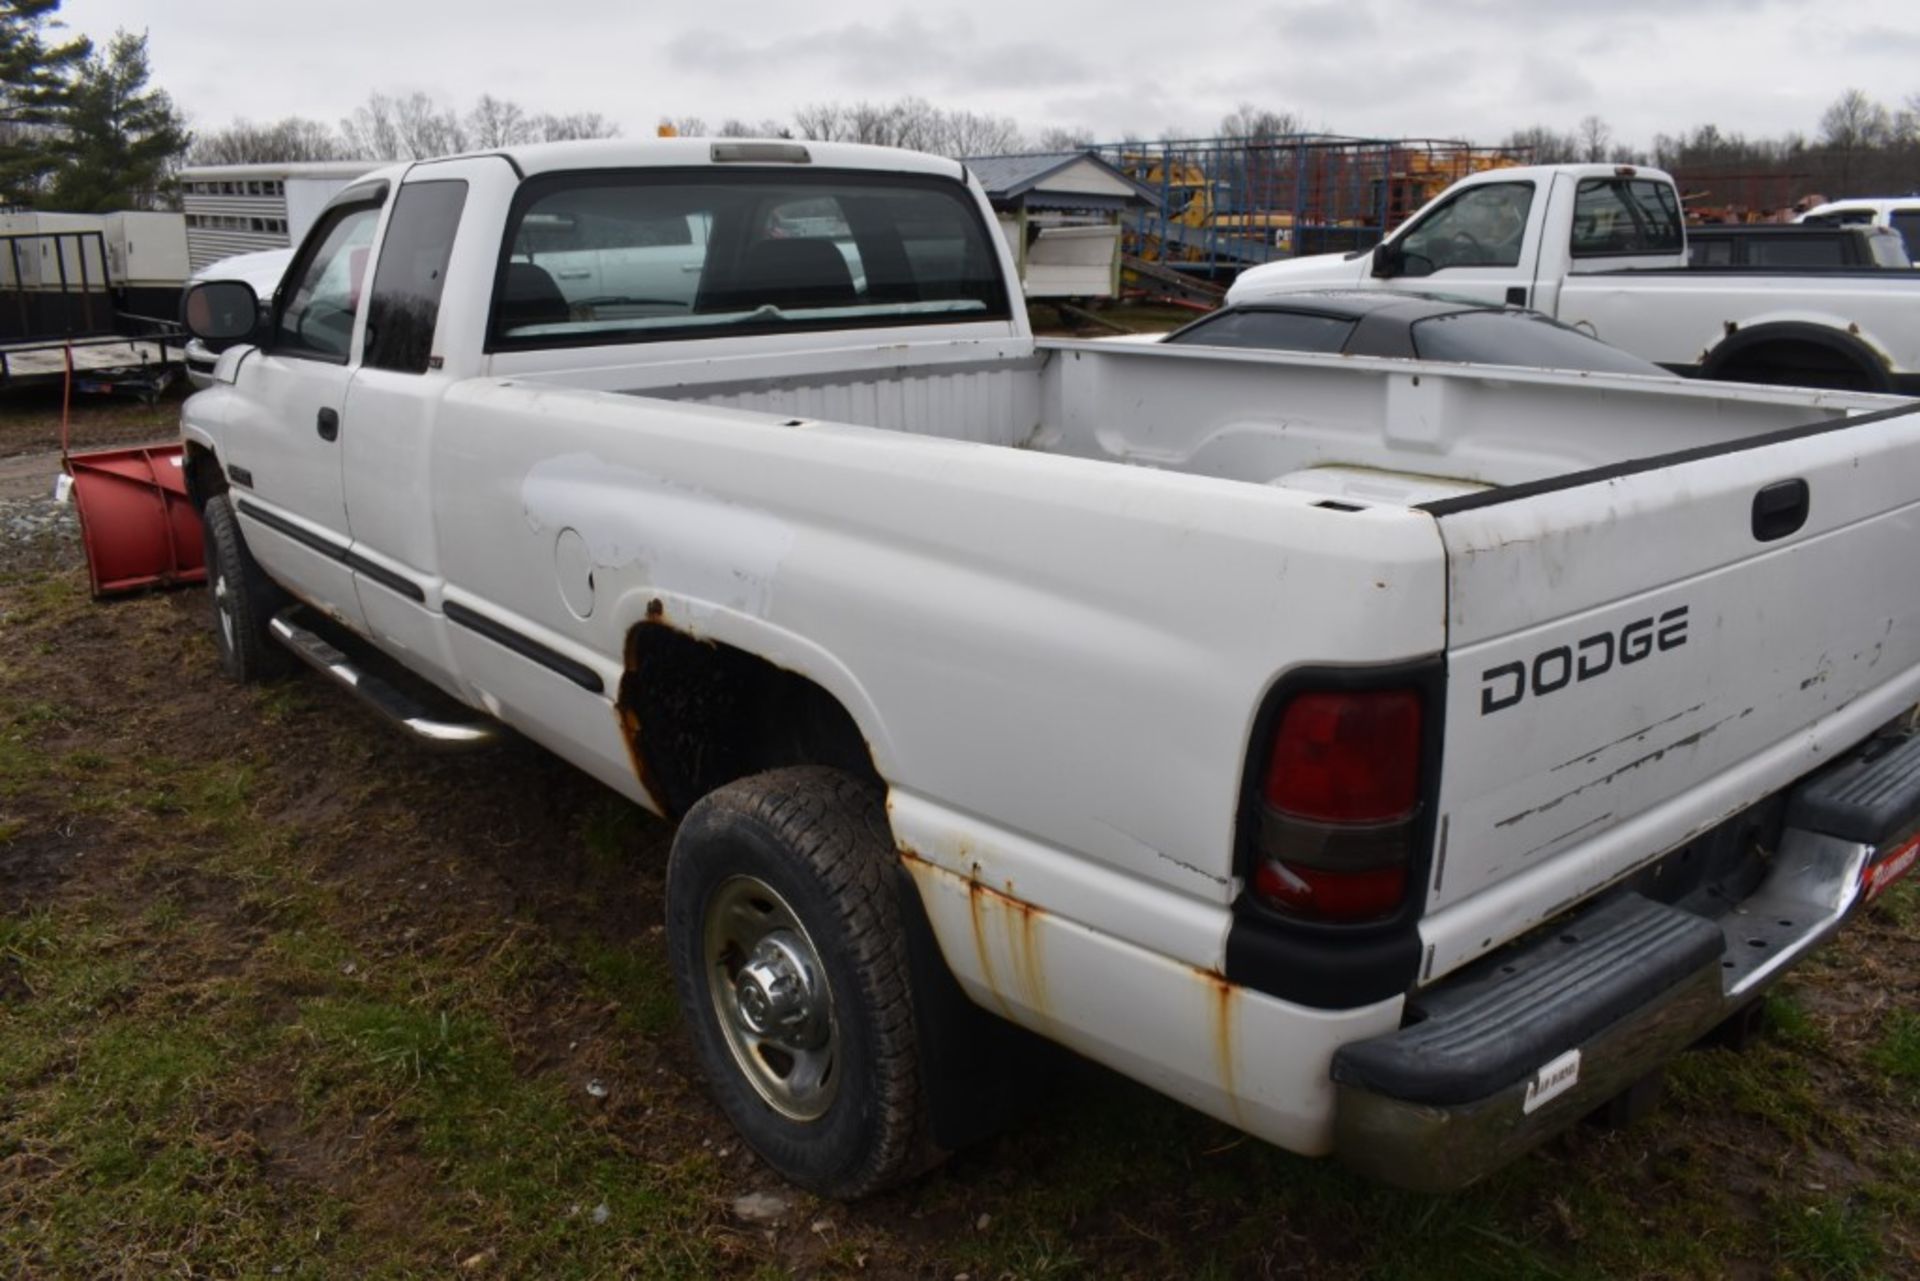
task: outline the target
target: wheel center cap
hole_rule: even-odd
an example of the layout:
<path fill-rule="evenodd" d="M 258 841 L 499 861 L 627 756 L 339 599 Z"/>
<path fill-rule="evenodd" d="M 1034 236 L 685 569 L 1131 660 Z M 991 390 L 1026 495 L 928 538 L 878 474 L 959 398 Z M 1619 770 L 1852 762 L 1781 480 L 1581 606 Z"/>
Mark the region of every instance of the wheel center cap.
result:
<path fill-rule="evenodd" d="M 813 976 L 804 958 L 781 931 L 761 938 L 734 979 L 735 994 L 744 1023 L 756 1034 L 799 1047 L 813 1040 L 818 1017 Z"/>

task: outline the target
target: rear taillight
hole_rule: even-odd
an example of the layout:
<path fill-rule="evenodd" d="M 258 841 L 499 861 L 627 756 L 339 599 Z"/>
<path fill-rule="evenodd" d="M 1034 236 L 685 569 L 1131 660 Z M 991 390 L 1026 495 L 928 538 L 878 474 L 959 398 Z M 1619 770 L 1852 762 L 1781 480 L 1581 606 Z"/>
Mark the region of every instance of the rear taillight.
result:
<path fill-rule="evenodd" d="M 1422 699 L 1413 689 L 1304 692 L 1287 703 L 1277 720 L 1260 794 L 1252 891 L 1264 904 L 1290 915 L 1326 922 L 1359 923 L 1391 916 L 1405 902 L 1421 786 Z"/>

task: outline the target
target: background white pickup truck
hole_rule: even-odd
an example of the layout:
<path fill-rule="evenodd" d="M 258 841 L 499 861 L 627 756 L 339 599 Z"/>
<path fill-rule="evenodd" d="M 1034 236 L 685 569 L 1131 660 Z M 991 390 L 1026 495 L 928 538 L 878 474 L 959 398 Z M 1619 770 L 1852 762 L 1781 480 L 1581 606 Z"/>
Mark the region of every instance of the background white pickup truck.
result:
<path fill-rule="evenodd" d="M 243 282 L 201 285 L 186 300 L 195 333 L 234 345 L 182 416 L 192 491 L 205 510 L 221 658 L 237 678 L 271 675 L 292 650 L 432 744 L 484 742 L 502 721 L 679 825 L 667 880 L 668 943 L 695 1050 L 725 1111 L 769 1164 L 812 1189 L 852 1196 L 907 1176 L 1003 1113 L 1016 1023 L 1272 1141 L 1418 1186 L 1456 1186 L 1562 1129 L 1733 1013 L 1909 864 L 1920 813 L 1920 742 L 1896 731 L 1920 690 L 1920 413 L 1871 396 L 1681 384 L 1662 378 L 1032 339 L 983 193 L 951 161 L 850 145 L 671 141 L 528 147 L 388 169 L 339 194 L 262 315 Z M 538 258 L 650 247 L 667 218 L 702 228 L 697 272 L 676 297 L 568 298 Z"/>
<path fill-rule="evenodd" d="M 1920 395 L 1920 276 L 1884 270 L 1690 269 L 1679 197 L 1670 177 L 1654 169 L 1604 165 L 1560 165 L 1490 170 L 1455 183 L 1375 249 L 1279 261 L 1248 269 L 1230 287 L 1229 303 L 1249 303 L 1294 290 L 1351 287 L 1437 292 L 1532 308 L 1676 372 L 1720 379 Z"/>

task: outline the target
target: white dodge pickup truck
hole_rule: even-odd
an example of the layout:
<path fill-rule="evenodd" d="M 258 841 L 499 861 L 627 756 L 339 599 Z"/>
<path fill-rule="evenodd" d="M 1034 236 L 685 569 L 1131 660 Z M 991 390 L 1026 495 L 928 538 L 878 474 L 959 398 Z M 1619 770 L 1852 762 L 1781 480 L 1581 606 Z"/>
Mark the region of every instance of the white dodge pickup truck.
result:
<path fill-rule="evenodd" d="M 1302 289 L 1365 288 L 1440 292 L 1492 303 L 1527 306 L 1677 372 L 1710 378 L 1920 395 L 1920 279 L 1911 272 L 1868 268 L 1690 267 L 1680 201 L 1672 180 L 1659 170 L 1611 165 L 1558 165 L 1487 170 L 1455 183 L 1374 249 L 1279 261 L 1248 269 L 1230 287 L 1228 302 L 1247 304 Z"/>
<path fill-rule="evenodd" d="M 673 140 L 516 148 L 375 172 L 339 194 L 264 307 L 237 281 L 191 290 L 185 314 L 201 338 L 235 342 L 182 414 L 192 492 L 205 513 L 218 648 L 232 676 L 264 677 L 298 654 L 430 744 L 469 746 L 509 726 L 679 825 L 667 875 L 668 946 L 696 1054 L 724 1111 L 773 1168 L 816 1191 L 853 1196 L 909 1175 L 998 1115 L 1018 1024 L 1270 1141 L 1422 1188 L 1458 1186 L 1564 1128 L 1733 1015 L 1912 863 L 1920 814 L 1920 741 L 1901 728 L 1920 686 L 1920 411 L 1870 396 L 1385 359 L 1033 340 L 983 191 L 952 161 L 840 144 Z M 692 269 L 571 301 L 544 264 L 698 241 Z"/>

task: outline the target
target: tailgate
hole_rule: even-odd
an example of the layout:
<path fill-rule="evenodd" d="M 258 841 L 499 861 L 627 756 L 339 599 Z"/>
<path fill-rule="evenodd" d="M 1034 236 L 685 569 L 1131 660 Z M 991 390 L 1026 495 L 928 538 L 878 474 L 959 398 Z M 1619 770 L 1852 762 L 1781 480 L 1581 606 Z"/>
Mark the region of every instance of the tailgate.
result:
<path fill-rule="evenodd" d="M 1436 849 L 1425 923 L 1425 980 L 1489 949 L 1796 778 L 1899 712 L 1920 694 L 1920 409 L 1883 413 L 1431 504 L 1449 556 L 1448 695 Z"/>

